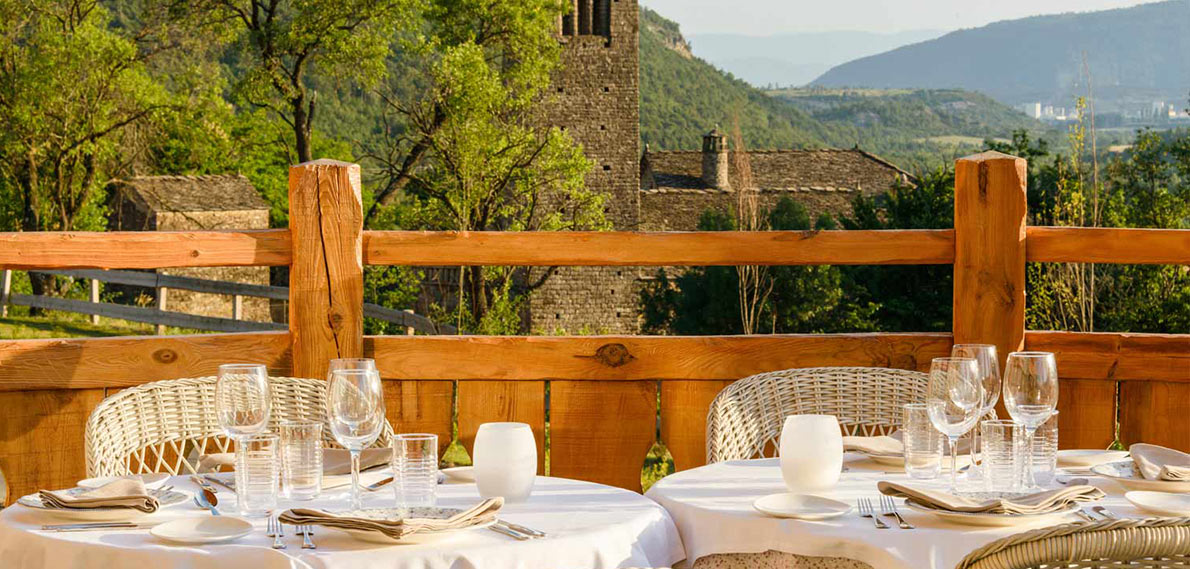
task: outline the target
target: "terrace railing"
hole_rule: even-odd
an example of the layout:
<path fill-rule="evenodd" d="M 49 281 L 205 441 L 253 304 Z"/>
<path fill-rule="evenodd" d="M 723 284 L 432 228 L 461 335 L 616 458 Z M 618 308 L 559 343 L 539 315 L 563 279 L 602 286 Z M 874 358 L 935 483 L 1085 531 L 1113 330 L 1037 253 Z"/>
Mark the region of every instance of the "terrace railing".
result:
<path fill-rule="evenodd" d="M 217 364 L 230 359 L 264 361 L 274 373 L 323 378 L 330 357 L 374 356 L 385 380 L 389 418 L 400 431 L 427 431 L 450 439 L 456 380 L 459 437 L 468 447 L 480 422 L 510 420 L 529 422 L 543 443 L 549 393 L 550 473 L 639 489 L 642 460 L 654 441 L 659 397 L 661 434 L 680 470 L 702 463 L 706 412 L 713 395 L 732 381 L 756 372 L 805 366 L 862 365 L 922 369 L 957 342 L 995 342 L 1001 355 L 1023 348 L 1056 351 L 1061 375 L 1061 438 L 1064 447 L 1106 447 L 1118 433 L 1123 442 L 1146 441 L 1190 449 L 1190 335 L 1025 331 L 1025 262 L 1148 263 L 1190 265 L 1190 230 L 1026 227 L 1026 161 L 998 153 L 983 153 L 956 161 L 955 228 L 943 230 L 641 233 L 637 232 L 526 232 L 522 233 L 363 231 L 359 165 L 320 160 L 290 169 L 290 229 L 252 231 L 0 234 L 0 269 L 152 268 L 253 265 L 290 265 L 289 331 L 176 336 L 0 341 L 0 464 L 15 495 L 71 483 L 84 475 L 83 428 L 88 414 L 103 397 L 122 388 L 154 380 L 214 374 Z M 700 266 L 747 265 L 948 264 L 954 267 L 953 333 L 925 333 L 722 336 L 362 336 L 364 265 Z"/>

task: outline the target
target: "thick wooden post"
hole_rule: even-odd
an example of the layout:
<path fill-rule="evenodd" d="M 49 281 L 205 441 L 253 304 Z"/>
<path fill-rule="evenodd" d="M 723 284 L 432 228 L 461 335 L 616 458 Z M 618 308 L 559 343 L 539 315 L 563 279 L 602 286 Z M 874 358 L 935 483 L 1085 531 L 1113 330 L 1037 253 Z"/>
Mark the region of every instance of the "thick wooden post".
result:
<path fill-rule="evenodd" d="M 293 372 L 298 377 L 325 378 L 329 359 L 363 356 L 363 283 L 362 238 L 363 217 L 359 165 L 330 160 L 317 160 L 291 167 L 289 178 L 289 221 L 292 237 L 293 259 L 289 276 L 289 327 L 291 332 Z"/>
<path fill-rule="evenodd" d="M 954 228 L 955 232 L 955 256 L 953 282 L 953 331 L 955 343 L 984 343 L 996 345 L 1001 367 L 1009 352 L 1023 350 L 1025 323 L 1025 249 L 1027 164 L 1025 160 L 997 152 L 985 152 L 956 160 Z"/>

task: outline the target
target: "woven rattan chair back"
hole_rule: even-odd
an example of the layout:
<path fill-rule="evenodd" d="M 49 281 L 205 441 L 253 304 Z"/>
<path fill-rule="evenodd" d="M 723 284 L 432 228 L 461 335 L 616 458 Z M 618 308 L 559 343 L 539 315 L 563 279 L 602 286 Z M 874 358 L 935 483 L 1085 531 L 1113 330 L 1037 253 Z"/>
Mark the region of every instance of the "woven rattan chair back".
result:
<path fill-rule="evenodd" d="M 824 367 L 783 370 L 758 374 L 737 381 L 722 390 L 711 404 L 707 422 L 707 463 L 723 461 L 776 456 L 779 439 L 785 417 L 796 414 L 827 414 L 836 416 L 847 434 L 871 435 L 886 434 L 900 427 L 903 403 L 924 402 L 928 375 L 920 372 L 892 369 L 860 367 Z"/>
<path fill-rule="evenodd" d="M 970 553 L 957 565 L 955 569 L 1120 569 L 1124 568 L 1167 569 L 1190 567 L 1190 517 L 1175 518 L 1127 519 L 1075 523 L 1033 530 L 994 541 Z"/>
<path fill-rule="evenodd" d="M 103 400 L 91 414 L 86 427 L 85 440 L 88 476 L 109 476 L 155 472 L 178 474 L 194 473 L 201 455 L 231 451 L 231 442 L 219 427 L 215 407 L 215 386 L 216 378 L 212 376 L 151 382 L 125 390 Z M 326 381 L 286 377 L 270 377 L 271 405 L 269 428 L 274 429 L 283 421 L 315 421 L 323 423 L 324 446 L 337 447 L 330 432 L 325 411 Z M 393 430 L 387 420 L 376 446 L 390 446 Z"/>

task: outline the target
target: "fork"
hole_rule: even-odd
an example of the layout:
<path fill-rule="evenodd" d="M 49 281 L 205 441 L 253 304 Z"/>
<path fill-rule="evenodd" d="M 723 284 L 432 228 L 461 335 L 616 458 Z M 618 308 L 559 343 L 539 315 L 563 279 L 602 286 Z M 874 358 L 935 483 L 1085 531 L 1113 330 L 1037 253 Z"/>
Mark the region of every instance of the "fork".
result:
<path fill-rule="evenodd" d="M 302 536 L 303 540 L 302 549 L 315 549 L 317 548 L 312 539 L 313 530 L 311 525 L 298 525 L 296 531 Z"/>
<path fill-rule="evenodd" d="M 876 528 L 879 529 L 889 529 L 889 526 L 886 524 L 875 515 L 873 507 L 868 498 L 858 498 L 857 503 L 860 516 L 872 519 Z"/>
<path fill-rule="evenodd" d="M 282 539 L 284 537 L 283 526 L 277 517 L 274 517 L 271 512 L 267 519 L 267 524 L 266 535 L 274 538 L 272 546 L 273 549 L 285 549 L 286 547 Z"/>
<path fill-rule="evenodd" d="M 880 497 L 881 508 L 884 516 L 896 518 L 898 525 L 901 529 L 916 529 L 913 525 L 909 523 L 901 516 L 897 510 L 895 502 L 893 498 L 882 494 Z"/>

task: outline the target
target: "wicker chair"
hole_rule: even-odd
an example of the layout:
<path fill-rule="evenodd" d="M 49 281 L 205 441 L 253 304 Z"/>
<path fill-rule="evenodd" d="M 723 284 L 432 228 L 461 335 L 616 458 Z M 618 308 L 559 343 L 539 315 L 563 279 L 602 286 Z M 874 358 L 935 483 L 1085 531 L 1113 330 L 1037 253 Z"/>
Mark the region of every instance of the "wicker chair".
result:
<path fill-rule="evenodd" d="M 829 414 L 837 416 L 846 433 L 864 435 L 887 434 L 900 426 L 903 403 L 924 402 L 928 377 L 925 373 L 895 369 L 854 367 L 825 367 L 784 370 L 758 374 L 737 381 L 721 391 L 711 404 L 707 422 L 707 463 L 775 455 L 785 416 L 796 414 Z"/>
<path fill-rule="evenodd" d="M 1117 569 L 1121 568 L 1168 569 L 1190 567 L 1190 517 L 1175 518 L 1127 519 L 1075 523 L 1034 530 L 1000 539 L 970 553 L 957 565 L 955 569 Z"/>
<path fill-rule="evenodd" d="M 122 391 L 102 401 L 91 414 L 86 427 L 85 439 L 88 476 L 108 476 L 152 472 L 167 472 L 171 474 L 195 473 L 200 455 L 229 451 L 231 443 L 219 426 L 215 410 L 215 376 L 151 382 Z M 325 405 L 326 381 L 285 377 L 270 377 L 271 399 L 270 430 L 283 421 L 300 420 L 323 422 L 324 444 L 337 448 L 326 422 Z M 393 433 L 391 424 L 386 421 L 376 446 L 390 446 Z"/>

